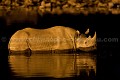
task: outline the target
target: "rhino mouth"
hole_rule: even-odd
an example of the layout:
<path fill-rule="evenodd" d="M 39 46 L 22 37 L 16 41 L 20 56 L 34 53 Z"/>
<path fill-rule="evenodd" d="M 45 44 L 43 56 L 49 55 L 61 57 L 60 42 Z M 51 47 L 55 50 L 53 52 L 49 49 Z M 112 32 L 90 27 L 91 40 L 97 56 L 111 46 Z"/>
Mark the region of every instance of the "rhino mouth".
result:
<path fill-rule="evenodd" d="M 97 49 L 97 44 L 94 45 L 89 47 L 79 47 L 79 50 L 88 52 L 89 51 L 93 51 Z"/>

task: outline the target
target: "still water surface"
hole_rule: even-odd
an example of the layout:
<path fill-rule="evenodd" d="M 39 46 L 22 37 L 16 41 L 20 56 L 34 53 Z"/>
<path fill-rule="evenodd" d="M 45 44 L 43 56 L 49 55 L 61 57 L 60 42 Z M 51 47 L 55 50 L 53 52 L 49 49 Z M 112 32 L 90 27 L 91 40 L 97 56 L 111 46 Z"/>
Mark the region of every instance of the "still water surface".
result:
<path fill-rule="evenodd" d="M 96 74 L 96 55 L 91 53 L 68 53 L 70 54 L 62 53 L 61 54 L 55 53 L 44 53 L 42 54 L 34 53 L 30 56 L 29 56 L 22 54 L 12 54 L 10 55 L 8 60 L 9 62 L 9 67 L 11 71 L 11 73 L 13 73 L 12 77 L 14 80 L 22 78 L 22 80 L 25 79 L 29 79 L 36 80 L 36 78 L 38 78 L 40 79 L 44 77 L 44 78 L 55 79 L 66 79 L 70 78 L 70 80 L 73 78 L 81 78 L 89 80 L 95 80 Z"/>

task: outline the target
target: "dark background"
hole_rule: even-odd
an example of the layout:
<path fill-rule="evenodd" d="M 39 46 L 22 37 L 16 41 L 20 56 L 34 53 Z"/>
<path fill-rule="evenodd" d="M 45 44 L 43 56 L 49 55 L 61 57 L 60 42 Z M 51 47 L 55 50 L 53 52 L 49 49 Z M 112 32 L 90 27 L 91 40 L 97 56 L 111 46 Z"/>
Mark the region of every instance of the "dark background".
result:
<path fill-rule="evenodd" d="M 4 80 L 8 79 L 6 80 L 10 79 L 10 74 L 11 74 L 8 68 L 8 53 L 7 46 L 10 38 L 17 30 L 22 29 L 26 27 L 40 28 L 41 29 L 59 25 L 63 26 L 67 26 L 78 30 L 83 33 L 85 32 L 87 28 L 90 28 L 90 34 L 93 35 L 96 30 L 97 34 L 97 37 L 100 38 L 118 38 L 118 42 L 105 42 L 99 41 L 97 44 L 98 49 L 97 52 L 97 80 L 106 80 L 110 79 L 114 80 L 118 78 L 119 78 L 120 69 L 119 56 L 119 49 L 118 51 L 119 45 L 119 29 L 118 29 L 120 25 L 120 15 L 106 14 L 108 15 L 103 14 L 99 14 L 95 13 L 97 14 L 82 15 L 84 14 L 75 15 L 67 14 L 57 15 L 46 14 L 42 16 L 38 15 L 37 20 L 37 24 L 32 23 L 32 22 L 14 23 L 14 22 L 9 25 L 6 23 L 6 19 L 2 17 L 0 19 L 0 77 L 4 79 Z"/>

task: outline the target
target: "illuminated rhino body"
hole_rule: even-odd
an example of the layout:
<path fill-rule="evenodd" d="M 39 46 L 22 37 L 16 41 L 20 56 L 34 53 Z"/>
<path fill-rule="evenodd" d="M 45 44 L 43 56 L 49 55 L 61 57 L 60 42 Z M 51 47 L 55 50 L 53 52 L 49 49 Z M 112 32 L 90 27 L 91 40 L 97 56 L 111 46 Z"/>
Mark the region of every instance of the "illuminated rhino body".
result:
<path fill-rule="evenodd" d="M 96 31 L 93 37 L 89 36 L 88 38 L 84 36 L 79 31 L 68 27 L 60 26 L 55 26 L 50 28 L 44 29 L 39 29 L 27 28 L 20 30 L 19 30 L 13 34 L 13 35 L 10 40 L 8 45 L 8 49 L 11 51 L 24 51 L 30 49 L 32 51 L 46 51 L 63 50 L 74 50 L 79 49 L 83 51 L 91 51 L 96 49 Z M 89 30 L 87 30 L 84 35 L 89 33 Z"/>

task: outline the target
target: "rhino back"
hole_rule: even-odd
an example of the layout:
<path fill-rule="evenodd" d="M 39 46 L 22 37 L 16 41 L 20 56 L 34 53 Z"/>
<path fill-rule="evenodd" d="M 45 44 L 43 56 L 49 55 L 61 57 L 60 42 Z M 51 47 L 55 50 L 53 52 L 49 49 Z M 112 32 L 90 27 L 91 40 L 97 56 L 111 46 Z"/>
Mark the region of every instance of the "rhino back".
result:
<path fill-rule="evenodd" d="M 45 29 L 41 29 L 37 30 L 39 29 L 25 28 L 24 31 L 26 31 L 28 33 L 29 37 L 29 45 L 32 50 L 57 50 L 55 49 L 61 50 L 68 49 L 72 49 L 74 45 L 73 42 L 74 38 L 75 30 L 71 28 L 60 26 L 56 26 L 51 28 Z"/>

